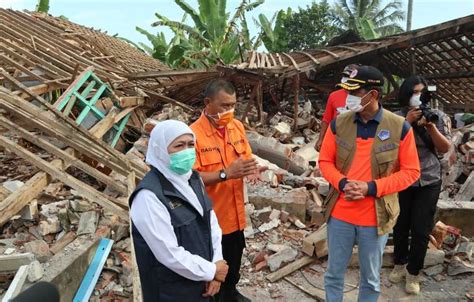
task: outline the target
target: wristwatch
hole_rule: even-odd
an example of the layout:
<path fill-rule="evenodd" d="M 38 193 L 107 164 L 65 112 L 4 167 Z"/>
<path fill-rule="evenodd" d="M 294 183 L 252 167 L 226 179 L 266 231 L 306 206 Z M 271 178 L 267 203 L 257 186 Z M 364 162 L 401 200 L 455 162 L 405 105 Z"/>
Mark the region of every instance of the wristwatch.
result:
<path fill-rule="evenodd" d="M 225 181 L 227 178 L 227 174 L 224 169 L 223 169 L 219 171 L 219 178 L 223 181 Z"/>

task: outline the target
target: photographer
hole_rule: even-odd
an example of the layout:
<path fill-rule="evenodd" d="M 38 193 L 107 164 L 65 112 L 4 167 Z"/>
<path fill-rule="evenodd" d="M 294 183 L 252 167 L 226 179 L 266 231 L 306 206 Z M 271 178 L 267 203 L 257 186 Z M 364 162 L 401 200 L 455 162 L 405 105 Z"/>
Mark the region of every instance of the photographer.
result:
<path fill-rule="evenodd" d="M 399 193 L 400 213 L 394 229 L 394 260 L 395 266 L 388 279 L 393 283 L 397 283 L 406 278 L 405 291 L 411 294 L 418 294 L 420 290 L 418 275 L 423 267 L 429 240 L 429 235 L 432 231 L 437 203 L 441 188 L 441 166 L 437 153 L 447 153 L 451 145 L 449 138 L 450 132 L 450 124 L 449 117 L 441 111 L 429 108 L 429 103 L 431 99 L 431 94 L 425 80 L 419 76 L 413 76 L 406 79 L 400 87 L 399 96 L 399 103 L 402 108 L 397 114 L 404 116 L 413 128 L 421 169 L 420 179 L 407 189 Z M 409 243 L 409 234 L 411 234 L 411 240 Z"/>

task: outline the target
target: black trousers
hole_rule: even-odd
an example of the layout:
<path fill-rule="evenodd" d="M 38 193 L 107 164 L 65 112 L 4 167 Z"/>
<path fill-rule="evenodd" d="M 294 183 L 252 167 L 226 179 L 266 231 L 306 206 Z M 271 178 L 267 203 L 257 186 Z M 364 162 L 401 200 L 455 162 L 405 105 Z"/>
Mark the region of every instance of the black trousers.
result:
<path fill-rule="evenodd" d="M 441 188 L 441 182 L 422 187 L 411 187 L 399 193 L 400 214 L 394 229 L 394 263 L 400 265 L 407 264 L 407 271 L 413 275 L 417 275 L 423 267 L 429 241 L 429 236 L 432 232 L 437 203 Z M 408 239 L 411 234 L 411 240 Z"/>
<path fill-rule="evenodd" d="M 215 301 L 226 302 L 230 302 L 234 301 L 237 293 L 236 286 L 240 279 L 240 273 L 241 261 L 243 253 L 245 246 L 245 239 L 243 231 L 238 231 L 222 236 L 222 246 L 223 258 L 227 263 L 229 267 L 228 273 L 225 281 L 221 286 L 219 294 L 215 296 Z"/>

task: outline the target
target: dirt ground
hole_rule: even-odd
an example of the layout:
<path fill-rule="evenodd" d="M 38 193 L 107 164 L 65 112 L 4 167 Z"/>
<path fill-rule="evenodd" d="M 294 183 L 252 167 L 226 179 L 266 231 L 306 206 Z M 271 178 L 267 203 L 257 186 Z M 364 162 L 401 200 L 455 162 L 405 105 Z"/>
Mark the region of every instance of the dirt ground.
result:
<path fill-rule="evenodd" d="M 388 280 L 388 275 L 391 269 L 382 269 L 382 292 L 379 301 L 452 301 L 469 301 L 466 296 L 466 293 L 474 289 L 474 274 L 468 274 L 452 277 L 440 274 L 438 278 L 442 280 L 438 281 L 431 277 L 428 277 L 422 273 L 422 279 L 421 294 L 418 296 L 407 295 L 404 290 L 404 282 L 393 286 Z M 272 284 L 266 281 L 264 286 L 260 286 L 243 278 L 243 284 L 239 287 L 242 293 L 253 301 L 297 301 L 299 302 L 310 301 L 316 300 L 285 280 L 284 279 Z M 308 280 L 314 285 L 323 288 L 323 281 L 324 269 L 319 265 L 313 265 L 308 268 L 302 270 Z M 346 284 L 358 285 L 359 271 L 356 269 L 349 269 L 346 274 Z M 288 277 L 299 285 L 309 286 L 308 282 L 303 276 L 301 272 L 297 271 Z M 345 301 L 357 301 L 358 289 L 348 286 L 344 298 Z M 268 273 L 256 273 L 257 280 L 263 278 Z"/>

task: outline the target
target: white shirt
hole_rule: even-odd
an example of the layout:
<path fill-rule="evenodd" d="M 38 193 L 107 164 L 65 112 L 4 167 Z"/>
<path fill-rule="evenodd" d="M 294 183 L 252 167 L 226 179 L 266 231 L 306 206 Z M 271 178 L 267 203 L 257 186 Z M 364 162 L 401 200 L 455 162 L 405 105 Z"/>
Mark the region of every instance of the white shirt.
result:
<path fill-rule="evenodd" d="M 223 259 L 221 242 L 222 236 L 222 232 L 217 220 L 217 217 L 212 209 L 210 214 L 211 234 L 213 249 L 213 258 L 211 263 L 200 256 L 192 254 L 179 245 L 171 223 L 171 218 L 167 209 L 152 191 L 144 189 L 137 193 L 133 201 L 130 213 L 132 221 L 150 248 L 157 260 L 172 271 L 188 279 L 195 281 L 211 281 L 214 279 L 216 268 L 215 262 Z M 190 203 L 202 216 L 203 212 L 201 204 Z"/>

